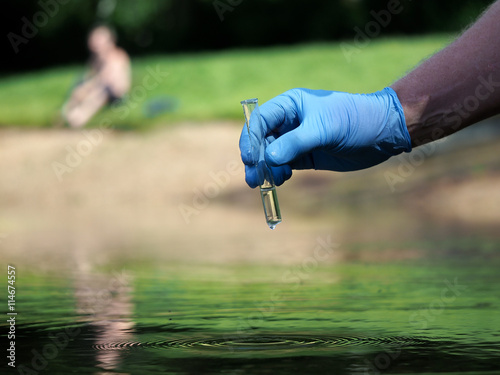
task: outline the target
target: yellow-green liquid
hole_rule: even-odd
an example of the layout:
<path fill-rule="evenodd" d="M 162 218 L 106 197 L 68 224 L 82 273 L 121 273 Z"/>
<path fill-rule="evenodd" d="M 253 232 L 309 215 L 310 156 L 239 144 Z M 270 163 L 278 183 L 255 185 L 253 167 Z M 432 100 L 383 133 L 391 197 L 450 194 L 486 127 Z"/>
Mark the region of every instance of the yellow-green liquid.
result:
<path fill-rule="evenodd" d="M 261 196 L 262 200 L 267 223 L 270 229 L 274 229 L 282 220 L 275 186 L 268 188 L 260 188 Z"/>

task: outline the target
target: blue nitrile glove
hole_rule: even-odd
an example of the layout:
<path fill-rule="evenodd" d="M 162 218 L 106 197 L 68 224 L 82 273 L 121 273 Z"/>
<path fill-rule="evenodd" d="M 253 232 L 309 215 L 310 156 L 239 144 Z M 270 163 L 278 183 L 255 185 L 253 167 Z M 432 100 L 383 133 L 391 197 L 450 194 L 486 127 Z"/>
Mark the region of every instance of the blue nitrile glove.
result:
<path fill-rule="evenodd" d="M 266 134 L 267 147 L 265 154 L 266 163 L 270 166 L 275 183 L 279 185 L 291 177 L 293 169 L 309 169 L 339 171 L 354 171 L 374 166 L 404 151 L 411 152 L 411 140 L 406 125 L 402 106 L 395 92 L 390 87 L 371 94 L 353 94 L 333 91 L 302 89 L 292 89 L 274 98 L 260 106 L 263 128 L 260 134 Z M 245 126 L 240 139 L 240 148 L 242 160 L 246 166 L 246 181 L 250 187 L 256 187 L 258 183 L 251 150 L 250 140 Z"/>

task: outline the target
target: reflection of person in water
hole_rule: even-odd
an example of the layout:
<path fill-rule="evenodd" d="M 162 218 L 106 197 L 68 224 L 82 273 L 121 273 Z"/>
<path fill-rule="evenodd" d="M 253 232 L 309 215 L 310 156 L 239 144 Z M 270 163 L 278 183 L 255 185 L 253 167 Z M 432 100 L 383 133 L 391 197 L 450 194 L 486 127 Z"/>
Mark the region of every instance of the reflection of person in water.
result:
<path fill-rule="evenodd" d="M 127 93 L 130 88 L 130 61 L 126 52 L 122 49 L 116 46 L 116 38 L 113 32 L 107 26 L 98 26 L 90 32 L 88 40 L 88 47 L 92 54 L 90 70 L 84 79 L 73 91 L 69 99 L 63 109 L 63 114 L 64 118 L 71 127 L 79 128 L 85 125 L 95 113 L 97 113 L 104 105 L 113 103 L 120 99 Z"/>
<path fill-rule="evenodd" d="M 133 305 L 131 300 L 132 288 L 129 281 L 131 277 L 125 273 L 110 275 L 92 272 L 86 265 L 79 264 L 79 269 L 75 276 L 75 289 L 76 311 L 81 321 L 87 322 L 86 333 L 92 337 L 97 347 L 103 349 L 117 345 L 117 350 L 96 350 L 96 365 L 104 371 L 96 371 L 96 375 L 114 374 L 116 369 L 121 366 L 123 351 L 119 349 L 121 344 L 131 342 L 134 323 L 131 319 Z"/>

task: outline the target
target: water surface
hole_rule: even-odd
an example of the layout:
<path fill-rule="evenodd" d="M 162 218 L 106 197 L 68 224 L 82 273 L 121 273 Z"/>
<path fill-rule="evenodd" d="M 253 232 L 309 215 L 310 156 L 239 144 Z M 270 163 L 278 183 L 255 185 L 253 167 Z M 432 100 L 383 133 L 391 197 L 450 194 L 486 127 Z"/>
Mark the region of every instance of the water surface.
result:
<path fill-rule="evenodd" d="M 310 262 L 291 267 L 268 265 L 189 265 L 184 263 L 164 265 L 130 265 L 121 269 L 86 272 L 57 276 L 18 273 L 18 312 L 16 346 L 16 373 L 79 374 L 362 374 L 500 373 L 499 263 L 495 261 L 420 262 L 389 264 L 342 263 L 335 265 Z"/>

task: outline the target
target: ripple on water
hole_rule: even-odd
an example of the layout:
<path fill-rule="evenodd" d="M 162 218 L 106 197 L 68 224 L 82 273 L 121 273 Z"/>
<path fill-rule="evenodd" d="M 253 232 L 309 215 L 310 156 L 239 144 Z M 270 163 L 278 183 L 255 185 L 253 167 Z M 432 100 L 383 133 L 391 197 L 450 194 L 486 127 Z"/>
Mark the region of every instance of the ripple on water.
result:
<path fill-rule="evenodd" d="M 410 337 L 333 337 L 311 336 L 279 335 L 260 335 L 247 337 L 238 336 L 228 337 L 198 338 L 193 338 L 173 340 L 164 340 L 144 342 L 113 342 L 94 345 L 94 349 L 99 350 L 123 350 L 141 348 L 145 349 L 149 348 L 164 349 L 184 349 L 210 351 L 226 350 L 243 352 L 304 349 L 311 348 L 337 348 L 355 346 L 390 346 L 405 347 L 417 345 L 424 345 L 430 344 L 428 340 Z"/>

